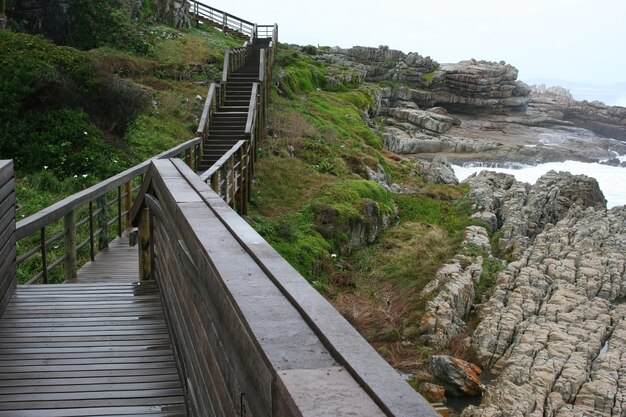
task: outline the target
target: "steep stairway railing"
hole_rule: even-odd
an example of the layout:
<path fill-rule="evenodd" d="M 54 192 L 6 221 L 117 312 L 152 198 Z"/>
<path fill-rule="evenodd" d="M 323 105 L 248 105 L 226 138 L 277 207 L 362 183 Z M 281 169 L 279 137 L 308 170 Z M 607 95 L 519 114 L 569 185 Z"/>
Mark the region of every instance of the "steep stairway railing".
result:
<path fill-rule="evenodd" d="M 254 171 L 258 141 L 265 136 L 268 101 L 271 90 L 272 72 L 278 38 L 278 25 L 254 25 L 253 33 L 241 48 L 235 48 L 225 52 L 223 70 L 221 81 L 210 85 L 202 114 L 197 131 L 198 136 L 203 138 L 203 154 L 200 172 L 202 178 L 235 209 L 241 214 L 246 214 L 248 202 L 251 195 L 249 188 Z M 250 92 L 249 103 L 245 120 L 237 117 L 237 107 L 248 90 Z M 228 125 L 224 125 L 227 111 L 233 112 Z M 249 142 L 246 146 L 239 143 L 241 140 Z M 225 149 L 230 142 L 232 149 Z M 246 81 L 250 83 L 246 88 Z"/>
<path fill-rule="evenodd" d="M 250 38 L 255 35 L 256 29 L 255 24 L 251 22 L 209 6 L 195 0 L 190 0 L 190 14 L 192 18 L 198 22 L 202 21 L 203 22 L 220 29 L 226 33 L 237 35 Z"/>
<path fill-rule="evenodd" d="M 22 279 L 27 284 L 62 282 L 75 278 L 78 270 L 78 252 L 84 248 L 88 249 L 89 259 L 93 261 L 96 253 L 107 246 L 114 235 L 119 236 L 130 227 L 130 212 L 133 202 L 133 192 L 137 192 L 140 183 L 150 164 L 149 159 L 85 190 L 70 196 L 18 222 L 16 227 L 15 236 L 19 250 L 16 262 L 18 268 L 22 265 L 22 274 L 31 269 L 34 274 Z M 177 157 L 182 157 L 191 167 L 197 167 L 200 155 L 201 138 L 195 138 L 160 154 L 154 159 Z M 112 227 L 117 229 L 115 234 L 110 233 Z"/>

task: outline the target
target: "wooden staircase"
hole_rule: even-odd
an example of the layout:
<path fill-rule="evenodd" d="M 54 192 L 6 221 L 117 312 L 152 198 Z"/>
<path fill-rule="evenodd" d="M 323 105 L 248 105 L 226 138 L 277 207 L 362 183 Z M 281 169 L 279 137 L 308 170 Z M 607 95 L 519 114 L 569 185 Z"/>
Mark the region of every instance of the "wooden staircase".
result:
<path fill-rule="evenodd" d="M 198 172 L 204 172 L 216 162 L 240 140 L 250 140 L 246 133 L 250 104 L 256 105 L 257 97 L 252 97 L 253 91 L 253 84 L 259 82 L 260 50 L 268 48 L 270 39 L 257 39 L 246 59 L 245 64 L 240 68 L 229 73 L 226 82 L 221 84 L 222 96 L 218 103 L 217 110 L 210 115 L 208 132 L 203 141 L 203 154 L 198 167 Z"/>

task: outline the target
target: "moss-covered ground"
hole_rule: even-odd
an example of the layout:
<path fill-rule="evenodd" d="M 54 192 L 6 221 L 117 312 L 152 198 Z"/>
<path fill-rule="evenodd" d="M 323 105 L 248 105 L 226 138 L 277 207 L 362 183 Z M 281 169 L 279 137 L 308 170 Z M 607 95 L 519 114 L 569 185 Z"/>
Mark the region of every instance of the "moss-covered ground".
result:
<path fill-rule="evenodd" d="M 367 110 L 373 104 L 368 89 L 376 87 L 347 85 L 327 90 L 324 75 L 328 69 L 309 55 L 293 47 L 282 46 L 277 55 L 278 77 L 270 109 L 270 133 L 260 148 L 250 222 L 292 265 L 332 302 L 335 306 L 392 365 L 411 372 L 419 369 L 424 359 L 434 352 L 420 338 L 419 322 L 426 300 L 420 294 L 421 290 L 433 277 L 436 271 L 460 249 L 465 227 L 471 223 L 469 203 L 465 199 L 467 187 L 429 184 L 416 174 L 408 161 L 401 161 L 384 150 L 382 137 L 368 125 Z M 382 213 L 390 214 L 393 219 L 392 226 L 382 233 L 372 245 L 348 246 L 350 224 L 369 221 L 364 211 L 373 205 Z M 373 181 L 366 180 L 368 169 L 376 170 L 378 166 L 383 166 L 390 181 L 409 191 L 404 194 L 392 194 Z"/>

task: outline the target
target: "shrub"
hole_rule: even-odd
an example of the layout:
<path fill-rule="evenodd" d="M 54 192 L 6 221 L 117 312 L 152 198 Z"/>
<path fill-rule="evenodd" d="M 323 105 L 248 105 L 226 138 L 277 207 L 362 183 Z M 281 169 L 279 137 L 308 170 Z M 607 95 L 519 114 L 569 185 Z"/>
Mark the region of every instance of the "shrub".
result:
<path fill-rule="evenodd" d="M 68 6 L 69 24 L 68 44 L 86 50 L 104 46 L 111 46 L 126 50 L 131 50 L 141 54 L 148 54 L 152 47 L 141 38 L 137 29 L 131 22 L 131 2 L 127 0 L 94 1 L 90 0 L 72 0 Z"/>
<path fill-rule="evenodd" d="M 55 173 L 60 179 L 77 176 L 90 175 L 100 178 L 110 176 L 117 170 L 115 161 L 119 161 L 122 156 L 106 144 L 100 130 L 89 122 L 88 116 L 80 110 L 68 109 L 62 109 L 43 112 L 31 112 L 10 127 L 10 132 L 0 130 L 0 136 L 4 137 L 0 144 L 0 154 L 3 158 L 10 157 L 15 159 L 16 167 L 22 172 L 34 172 L 45 169 Z"/>
<path fill-rule="evenodd" d="M 317 47 L 316 47 L 312 45 L 308 45 L 303 47 L 302 46 L 301 51 L 304 53 L 308 55 L 314 56 L 317 55 Z"/>

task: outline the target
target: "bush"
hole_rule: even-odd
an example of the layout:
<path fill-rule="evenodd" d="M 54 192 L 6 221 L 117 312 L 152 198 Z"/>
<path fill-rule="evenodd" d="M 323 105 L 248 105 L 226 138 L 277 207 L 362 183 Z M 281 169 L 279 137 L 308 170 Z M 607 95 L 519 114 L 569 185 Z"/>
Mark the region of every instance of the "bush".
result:
<path fill-rule="evenodd" d="M 301 51 L 304 53 L 308 55 L 314 56 L 317 55 L 317 47 L 316 47 L 312 45 L 308 45 L 303 47 L 302 46 Z"/>
<path fill-rule="evenodd" d="M 110 176 L 118 170 L 117 165 L 122 156 L 105 142 L 101 132 L 97 127 L 90 123 L 87 115 L 80 110 L 68 109 L 62 109 L 43 112 L 31 112 L 10 127 L 10 132 L 0 130 L 0 136 L 4 137 L 0 144 L 0 157 L 5 158 L 13 158 L 20 172 L 36 172 L 43 169 L 53 172 L 61 179 L 77 176 L 93 176 L 99 178 Z"/>
<path fill-rule="evenodd" d="M 72 0 L 68 6 L 69 24 L 68 44 L 86 50 L 104 46 L 110 46 L 125 50 L 130 50 L 145 55 L 151 51 L 151 45 L 142 39 L 136 27 L 131 21 L 132 6 L 129 0 L 111 0 L 105 1 L 83 0 Z"/>
<path fill-rule="evenodd" d="M 58 47 L 51 42 L 37 36 L 0 31 L 0 103 L 0 122 L 9 122 L 23 111 L 35 108 L 47 106 L 60 100 L 72 100 L 74 96 L 88 94 L 96 82 L 90 62 L 86 54 L 67 47 Z"/>

